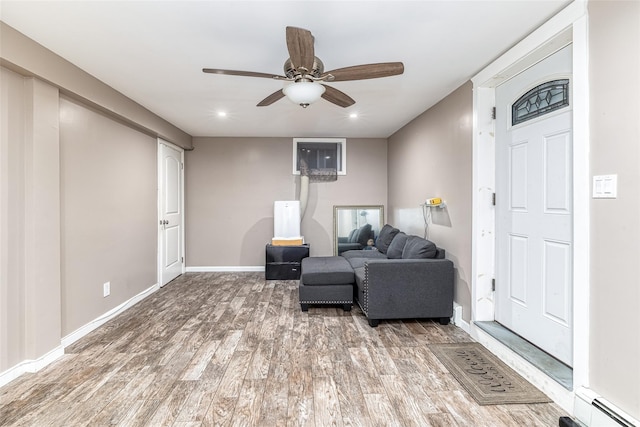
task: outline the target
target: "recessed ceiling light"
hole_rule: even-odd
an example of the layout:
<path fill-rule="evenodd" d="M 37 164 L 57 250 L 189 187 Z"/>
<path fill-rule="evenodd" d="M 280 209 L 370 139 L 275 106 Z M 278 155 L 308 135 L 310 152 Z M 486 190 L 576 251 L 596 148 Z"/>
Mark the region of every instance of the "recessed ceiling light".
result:
<path fill-rule="evenodd" d="M 220 111 L 216 114 L 220 117 L 226 117 L 227 115 L 227 113 L 223 111 Z"/>
<path fill-rule="evenodd" d="M 358 114 L 356 113 L 352 113 L 348 116 L 352 119 L 354 119 L 358 118 Z"/>

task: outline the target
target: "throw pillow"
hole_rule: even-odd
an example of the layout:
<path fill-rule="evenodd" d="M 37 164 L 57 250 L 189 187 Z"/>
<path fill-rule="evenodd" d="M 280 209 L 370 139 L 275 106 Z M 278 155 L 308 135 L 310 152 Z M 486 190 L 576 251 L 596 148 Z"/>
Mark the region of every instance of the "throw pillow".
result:
<path fill-rule="evenodd" d="M 351 243 L 356 243 L 357 241 L 358 233 L 358 229 L 353 229 L 350 233 L 348 237 L 348 242 Z"/>
<path fill-rule="evenodd" d="M 403 250 L 402 257 L 404 259 L 417 259 L 434 258 L 437 252 L 436 245 L 432 242 L 423 238 L 416 236 L 409 236 Z"/>
<path fill-rule="evenodd" d="M 398 259 L 402 258 L 403 250 L 405 245 L 407 241 L 408 236 L 403 232 L 398 232 L 394 237 L 392 241 L 389 245 L 386 254 L 389 259 Z"/>
<path fill-rule="evenodd" d="M 385 224 L 381 230 L 380 230 L 378 238 L 375 244 L 376 248 L 381 252 L 386 254 L 389 246 L 393 240 L 395 236 L 399 233 L 399 229 L 395 228 L 388 224 Z"/>

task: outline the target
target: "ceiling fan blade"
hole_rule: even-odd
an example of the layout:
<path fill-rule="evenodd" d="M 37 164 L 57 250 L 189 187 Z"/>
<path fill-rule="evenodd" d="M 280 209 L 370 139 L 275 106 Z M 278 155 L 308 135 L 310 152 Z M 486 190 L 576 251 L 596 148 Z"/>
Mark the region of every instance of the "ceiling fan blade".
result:
<path fill-rule="evenodd" d="M 245 71 L 229 70 L 222 69 L 202 68 L 204 73 L 218 74 L 227 75 L 244 76 L 249 77 L 257 77 L 275 79 L 286 79 L 286 77 L 278 75 L 265 73 Z"/>
<path fill-rule="evenodd" d="M 267 106 L 268 106 L 279 100 L 285 96 L 282 90 L 281 89 L 277 91 L 268 96 L 257 104 L 258 107 Z"/>
<path fill-rule="evenodd" d="M 291 61 L 295 69 L 304 68 L 308 71 L 312 71 L 314 60 L 314 39 L 310 31 L 304 29 L 293 27 L 286 27 L 286 41 Z"/>
<path fill-rule="evenodd" d="M 402 74 L 404 71 L 404 66 L 402 62 L 391 62 L 387 63 L 379 63 L 360 65 L 337 69 L 326 72 L 321 76 L 324 77 L 330 74 L 335 78 L 329 81 L 345 81 L 369 79 L 393 76 Z"/>
<path fill-rule="evenodd" d="M 341 91 L 332 87 L 327 85 L 323 85 L 326 89 L 324 93 L 322 94 L 322 98 L 332 103 L 345 108 L 355 104 L 355 100 L 350 97 Z"/>

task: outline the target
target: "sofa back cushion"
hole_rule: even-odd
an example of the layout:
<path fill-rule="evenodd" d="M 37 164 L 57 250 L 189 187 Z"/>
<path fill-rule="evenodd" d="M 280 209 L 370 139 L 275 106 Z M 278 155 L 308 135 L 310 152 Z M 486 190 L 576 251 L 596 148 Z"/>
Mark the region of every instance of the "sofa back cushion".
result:
<path fill-rule="evenodd" d="M 372 228 L 371 224 L 365 224 L 358 230 L 356 242 L 360 244 L 363 248 L 367 246 L 367 241 L 371 238 L 372 232 Z"/>
<path fill-rule="evenodd" d="M 387 253 L 386 254 L 389 259 L 398 259 L 402 258 L 403 250 L 405 245 L 407 241 L 408 236 L 403 232 L 398 232 L 394 237 L 387 249 Z"/>
<path fill-rule="evenodd" d="M 399 233 L 399 229 L 395 228 L 388 224 L 385 224 L 381 230 L 380 229 L 379 235 L 376 241 L 375 246 L 378 250 L 384 254 L 386 254 L 389 246 L 393 240 L 395 236 Z"/>
<path fill-rule="evenodd" d="M 404 247 L 402 254 L 402 259 L 420 259 L 433 258 L 437 255 L 437 250 L 436 245 L 432 242 L 423 238 L 416 236 L 409 236 Z"/>

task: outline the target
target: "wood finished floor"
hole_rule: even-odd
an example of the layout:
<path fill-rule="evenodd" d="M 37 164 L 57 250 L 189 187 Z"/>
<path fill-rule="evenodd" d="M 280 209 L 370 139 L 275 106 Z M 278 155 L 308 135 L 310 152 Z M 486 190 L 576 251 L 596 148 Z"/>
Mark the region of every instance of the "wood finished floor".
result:
<path fill-rule="evenodd" d="M 349 313 L 333 307 L 311 307 L 308 313 L 300 312 L 296 281 L 265 281 L 262 273 L 187 273 L 67 348 L 65 355 L 36 374 L 26 374 L 0 389 L 0 426 L 175 426 L 188 427 L 221 425 L 246 426 L 557 426 L 559 417 L 565 415 L 556 404 L 478 406 L 428 349 L 426 344 L 471 341 L 469 335 L 452 325 L 442 326 L 432 321 L 403 321 L 381 322 L 379 328 L 371 328 L 357 306 Z"/>

